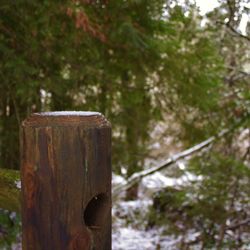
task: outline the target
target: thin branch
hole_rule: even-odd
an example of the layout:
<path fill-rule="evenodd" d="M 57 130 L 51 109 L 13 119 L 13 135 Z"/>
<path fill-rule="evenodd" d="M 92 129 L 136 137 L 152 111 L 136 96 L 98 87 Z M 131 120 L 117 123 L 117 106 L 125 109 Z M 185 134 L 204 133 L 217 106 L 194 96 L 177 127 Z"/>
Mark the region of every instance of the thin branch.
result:
<path fill-rule="evenodd" d="M 250 225 L 250 218 L 248 218 L 244 220 L 231 226 L 227 226 L 225 229 L 226 231 L 229 230 L 233 230 L 237 229 L 242 226 L 246 226 L 247 224 L 247 227 L 249 223 Z M 189 246 L 199 243 L 201 240 L 202 242 L 202 234 L 200 234 L 196 236 L 195 239 L 188 242 L 187 243 L 188 247 Z"/>
<path fill-rule="evenodd" d="M 135 173 L 127 179 L 126 183 L 118 185 L 114 188 L 113 189 L 113 196 L 115 197 L 121 193 L 121 192 L 126 190 L 128 189 L 137 183 L 143 178 L 149 175 L 151 175 L 168 167 L 172 165 L 178 161 L 194 154 L 209 146 L 232 131 L 241 124 L 245 120 L 242 120 L 230 129 L 226 129 L 222 131 L 217 135 L 213 136 L 206 140 L 188 149 L 176 154 L 171 157 L 170 157 L 158 165 L 153 167 L 149 169 L 144 170 L 140 172 Z"/>
<path fill-rule="evenodd" d="M 118 186 L 113 190 L 115 195 L 120 193 L 120 192 L 129 188 L 141 180 L 141 179 L 158 171 L 160 171 L 170 166 L 175 163 L 181 159 L 185 158 L 207 147 L 215 141 L 217 137 L 214 136 L 190 148 L 172 156 L 157 166 L 151 168 L 134 174 L 130 177 L 128 179 L 126 183 L 126 184 Z M 229 131 L 223 131 L 217 138 L 221 137 L 227 133 Z"/>
<path fill-rule="evenodd" d="M 246 39 L 249 43 L 250 41 L 250 37 L 245 35 L 244 35 L 231 26 L 230 23 L 227 23 L 225 24 L 227 28 L 233 32 L 235 34 L 240 37 Z"/>
<path fill-rule="evenodd" d="M 231 226 L 226 227 L 226 230 L 234 230 L 242 226 L 244 226 L 250 224 L 250 218 L 248 218 L 244 220 Z"/>
<path fill-rule="evenodd" d="M 233 1 L 227 0 L 227 4 L 229 11 L 229 19 L 228 23 L 231 23 L 233 21 L 235 13 L 235 4 L 234 0 L 232 4 L 231 2 Z M 234 4 L 234 6 L 231 5 Z"/>
<path fill-rule="evenodd" d="M 218 21 L 215 23 L 226 26 L 226 28 L 227 28 L 232 32 L 239 37 L 244 39 L 249 42 L 250 42 L 250 37 L 242 34 L 242 33 L 238 31 L 233 27 L 232 27 L 230 23 L 228 22 L 225 23 L 225 22 Z"/>
<path fill-rule="evenodd" d="M 224 24 L 225 26 L 235 34 L 240 37 L 246 39 L 248 41 L 250 41 L 250 37 L 249 37 L 245 35 L 244 35 L 238 31 L 232 26 L 232 22 L 234 22 L 234 19 L 236 10 L 235 1 L 233 1 L 227 0 L 227 4 L 229 11 L 229 18 L 227 22 L 222 24 Z"/>

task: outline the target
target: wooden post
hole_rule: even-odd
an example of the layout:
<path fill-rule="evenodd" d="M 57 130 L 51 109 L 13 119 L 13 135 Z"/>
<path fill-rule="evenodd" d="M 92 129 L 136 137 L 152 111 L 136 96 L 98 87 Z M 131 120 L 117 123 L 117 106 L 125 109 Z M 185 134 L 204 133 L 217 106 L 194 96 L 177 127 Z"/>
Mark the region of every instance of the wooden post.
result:
<path fill-rule="evenodd" d="M 22 238 L 23 250 L 111 250 L 111 126 L 100 113 L 92 112 L 52 112 L 34 114 L 23 122 L 21 132 L 21 170 L 22 192 Z"/>

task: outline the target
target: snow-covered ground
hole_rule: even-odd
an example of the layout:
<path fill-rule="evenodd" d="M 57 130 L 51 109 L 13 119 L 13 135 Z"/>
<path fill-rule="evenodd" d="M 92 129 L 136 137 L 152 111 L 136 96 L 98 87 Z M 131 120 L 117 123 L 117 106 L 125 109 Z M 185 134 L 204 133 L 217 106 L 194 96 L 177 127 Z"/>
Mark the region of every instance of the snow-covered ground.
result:
<path fill-rule="evenodd" d="M 153 230 L 145 231 L 136 229 L 130 226 L 128 227 L 121 227 L 113 232 L 112 239 L 112 250 L 156 250 L 161 249 L 168 250 L 172 250 L 179 249 L 175 246 L 178 241 L 180 240 L 169 237 L 161 237 L 161 231 L 159 230 Z"/>
<path fill-rule="evenodd" d="M 147 229 L 147 217 L 149 206 L 152 205 L 152 200 L 149 198 L 153 192 L 159 190 L 164 187 L 176 185 L 176 179 L 166 177 L 160 173 L 154 173 L 156 174 L 144 178 L 139 188 L 139 199 L 134 201 L 125 201 L 122 199 L 123 195 L 113 202 L 112 217 L 113 217 L 112 246 L 112 250 L 178 250 L 177 243 L 179 243 L 181 239 L 170 236 L 163 236 L 163 229 L 161 228 Z M 113 175 L 113 186 L 126 182 L 121 176 Z"/>
<path fill-rule="evenodd" d="M 113 222 L 112 229 L 113 227 L 112 238 L 112 250 L 157 250 L 161 249 L 168 250 L 172 250 L 179 249 L 175 247 L 176 243 L 181 240 L 170 237 L 162 236 L 162 228 L 156 228 L 148 230 L 146 229 L 147 225 L 147 221 L 146 218 L 149 206 L 153 203 L 148 199 L 141 199 L 134 201 L 124 201 L 116 202 L 113 206 L 112 214 L 113 216 Z"/>

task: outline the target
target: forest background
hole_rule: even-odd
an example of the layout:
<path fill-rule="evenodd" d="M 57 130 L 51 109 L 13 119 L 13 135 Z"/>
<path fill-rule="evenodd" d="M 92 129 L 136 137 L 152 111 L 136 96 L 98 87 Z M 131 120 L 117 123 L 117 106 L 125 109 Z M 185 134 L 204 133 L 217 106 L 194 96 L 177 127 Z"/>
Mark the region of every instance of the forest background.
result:
<path fill-rule="evenodd" d="M 0 238 L 3 245 L 10 245 L 15 238 L 19 228 L 14 221 L 11 210 L 18 211 L 18 206 L 11 196 L 13 179 L 18 179 L 19 159 L 19 129 L 22 120 L 34 112 L 70 110 L 90 110 L 102 112 L 112 122 L 113 136 L 113 174 L 123 176 L 127 183 L 118 190 L 126 189 L 126 200 L 137 199 L 139 185 L 146 169 L 150 171 L 147 161 L 156 155 L 151 152 L 151 145 L 156 142 L 153 131 L 160 123 L 163 128 L 157 138 L 162 149 L 161 155 L 157 155 L 159 162 L 171 156 L 172 151 L 179 152 L 191 148 L 183 168 L 178 162 L 178 157 L 167 165 L 162 164 L 152 172 L 162 169 L 165 176 L 180 177 L 189 174 L 200 178 L 192 178 L 188 184 L 165 188 L 152 194 L 153 204 L 148 217 L 148 228 L 160 224 L 165 227 L 164 233 L 181 237 L 180 250 L 198 244 L 204 249 L 216 248 L 241 249 L 246 246 L 250 247 L 249 236 L 250 209 L 249 205 L 250 149 L 250 81 L 250 49 L 249 3 L 245 0 L 220 0 L 217 7 L 202 17 L 194 1 L 133 0 L 121 0 L 7 1 L 3 0 L 0 4 L 0 137 L 0 200 L 2 209 L 0 219 Z M 189 242 L 185 241 L 185 235 L 191 229 L 199 233 L 195 239 Z M 243 17 L 247 21 L 244 30 L 239 29 Z M 141 178 L 133 178 L 138 171 Z M 171 143 L 166 143 L 166 138 L 171 138 Z M 213 138 L 207 145 L 206 141 Z"/>

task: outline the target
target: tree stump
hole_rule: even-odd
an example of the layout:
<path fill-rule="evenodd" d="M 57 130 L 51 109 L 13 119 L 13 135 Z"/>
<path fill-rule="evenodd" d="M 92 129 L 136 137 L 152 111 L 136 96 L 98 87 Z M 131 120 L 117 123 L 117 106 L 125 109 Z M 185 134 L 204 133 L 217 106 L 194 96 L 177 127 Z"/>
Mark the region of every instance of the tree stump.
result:
<path fill-rule="evenodd" d="M 21 170 L 22 192 L 22 238 L 23 250 L 111 250 L 111 128 L 109 123 L 100 113 L 92 112 L 51 112 L 34 114 L 23 122 L 21 130 Z"/>

